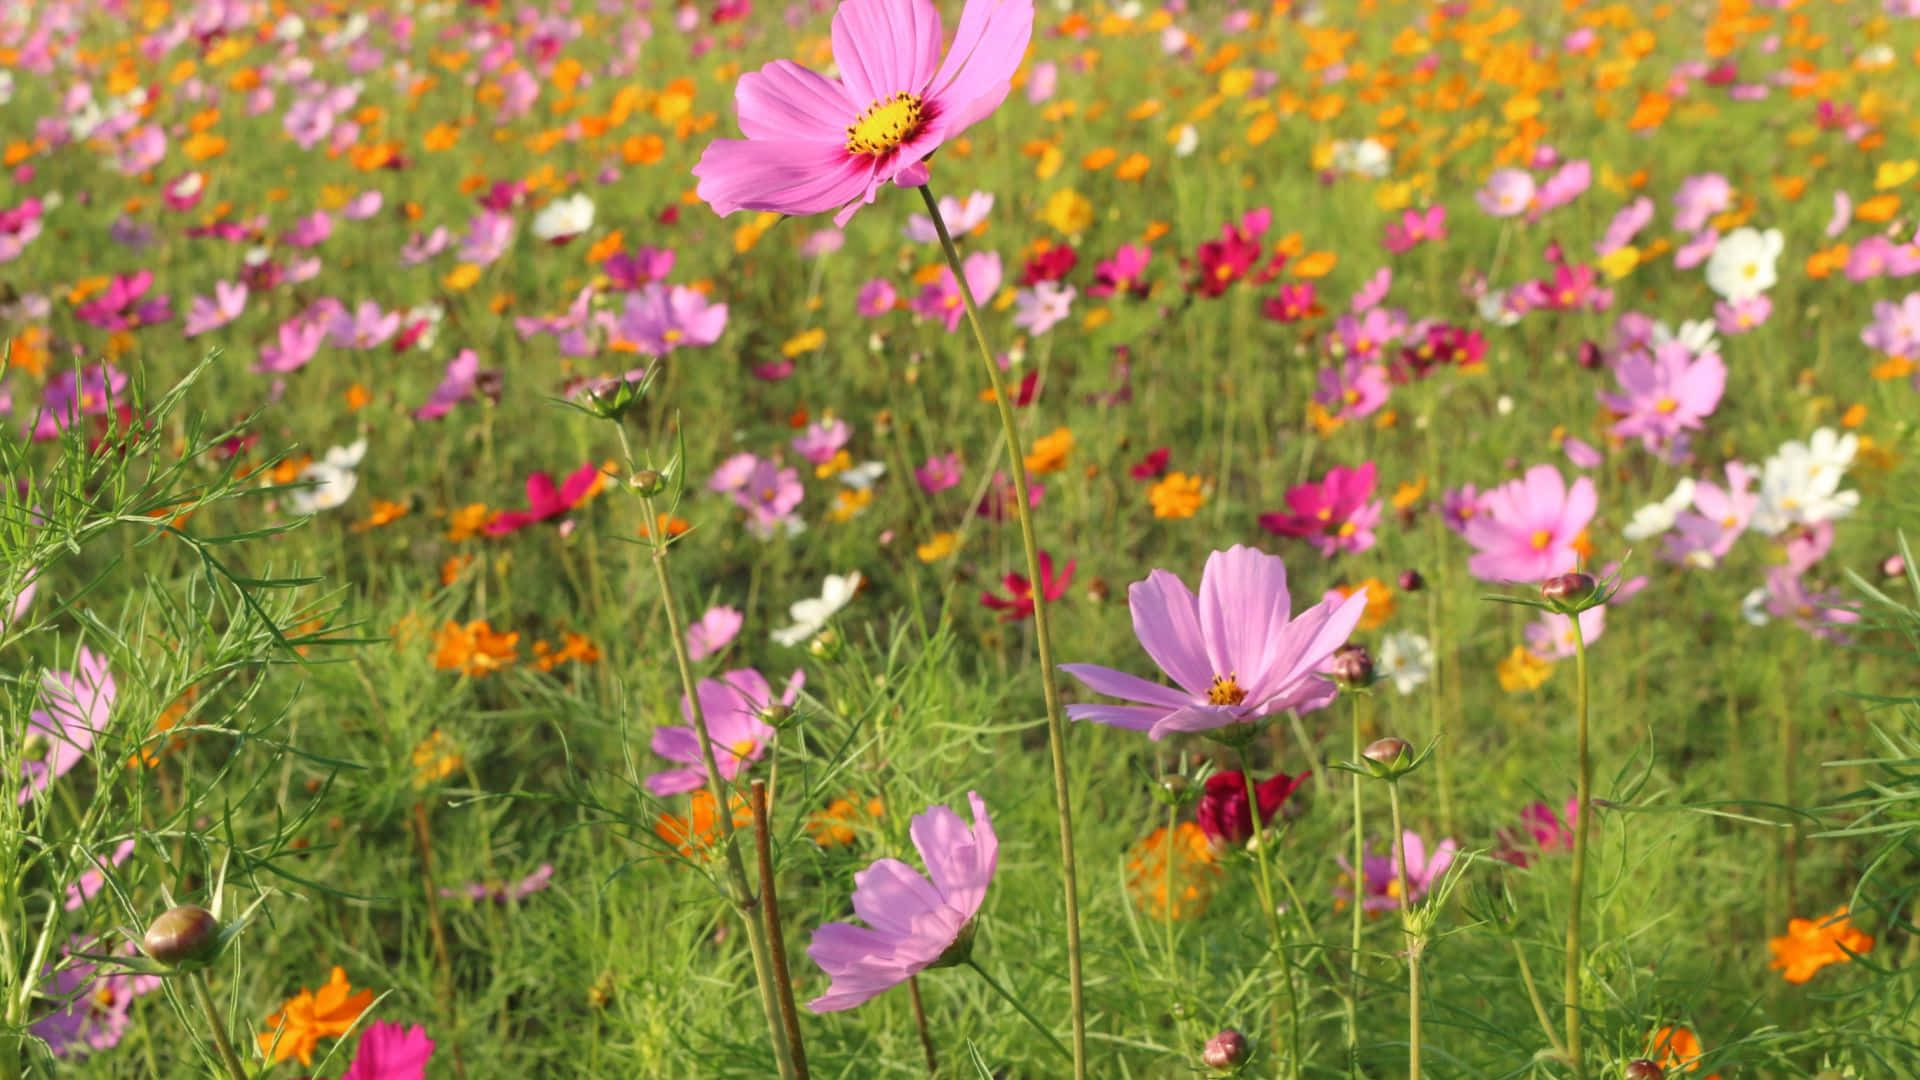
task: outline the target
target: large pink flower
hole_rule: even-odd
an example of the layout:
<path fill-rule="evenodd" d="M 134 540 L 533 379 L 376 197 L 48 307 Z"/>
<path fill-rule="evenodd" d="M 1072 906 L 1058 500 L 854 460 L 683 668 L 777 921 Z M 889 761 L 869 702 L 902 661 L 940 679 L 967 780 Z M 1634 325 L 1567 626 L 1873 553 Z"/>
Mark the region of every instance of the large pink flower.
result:
<path fill-rule="evenodd" d="M 832 80 L 784 59 L 742 76 L 736 87 L 736 107 L 744 140 L 715 139 L 695 167 L 698 194 L 722 216 L 743 209 L 801 215 L 839 209 L 834 221 L 841 226 L 889 180 L 910 187 L 926 183 L 925 161 L 942 143 L 991 113 L 1005 97 L 1032 35 L 1033 0 L 967 0 L 951 48 L 941 60 L 942 20 L 931 0 L 845 0 L 832 24 L 832 49 L 841 78 Z"/>
<path fill-rule="evenodd" d="M 1468 564 L 1470 573 L 1482 580 L 1498 582 L 1536 582 L 1575 569 L 1580 559 L 1574 545 L 1598 508 L 1593 482 L 1581 476 L 1570 487 L 1552 465 L 1536 465 L 1523 476 L 1482 495 L 1477 513 L 1466 521 L 1463 536 L 1477 551 Z"/>

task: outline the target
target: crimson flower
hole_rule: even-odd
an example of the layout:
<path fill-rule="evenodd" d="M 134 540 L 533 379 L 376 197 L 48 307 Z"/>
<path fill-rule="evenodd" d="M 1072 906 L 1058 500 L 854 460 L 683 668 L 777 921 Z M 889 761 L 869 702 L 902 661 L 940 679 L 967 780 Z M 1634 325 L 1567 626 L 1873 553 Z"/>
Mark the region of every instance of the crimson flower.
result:
<path fill-rule="evenodd" d="M 535 471 L 527 478 L 526 487 L 529 510 L 502 512 L 484 527 L 486 534 L 495 536 L 511 534 L 536 523 L 560 517 L 585 500 L 596 488 L 600 476 L 598 466 L 590 462 L 573 471 L 557 488 L 551 475 L 543 471 Z"/>
<path fill-rule="evenodd" d="M 1010 596 L 1003 597 L 983 590 L 981 597 L 982 604 L 994 610 L 1002 611 L 1001 620 L 1009 622 L 1031 617 L 1035 611 L 1031 583 L 1026 576 L 1010 572 L 1001 579 Z M 1077 563 L 1069 559 L 1060 575 L 1055 575 L 1050 554 L 1044 551 L 1039 554 L 1042 592 L 1048 602 L 1058 601 L 1070 586 Z"/>

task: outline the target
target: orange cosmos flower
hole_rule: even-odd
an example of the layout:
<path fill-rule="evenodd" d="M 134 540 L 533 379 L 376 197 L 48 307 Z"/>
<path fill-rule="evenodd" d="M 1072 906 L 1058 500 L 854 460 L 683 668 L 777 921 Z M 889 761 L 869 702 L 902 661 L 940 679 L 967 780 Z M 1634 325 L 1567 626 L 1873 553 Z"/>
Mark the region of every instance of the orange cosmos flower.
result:
<path fill-rule="evenodd" d="M 496 633 L 485 619 L 470 621 L 464 625 L 449 620 L 436 635 L 434 663 L 439 670 L 457 670 L 472 677 L 481 677 L 506 668 L 517 660 L 518 633 Z"/>
<path fill-rule="evenodd" d="M 858 836 L 857 829 L 870 827 L 882 818 L 884 807 L 879 798 L 868 798 L 863 805 L 857 792 L 849 791 L 812 816 L 806 824 L 807 833 L 822 847 L 846 846 L 854 843 Z"/>
<path fill-rule="evenodd" d="M 1787 934 L 1769 940 L 1772 969 L 1779 970 L 1789 983 L 1804 984 L 1826 965 L 1849 963 L 1853 955 L 1871 951 L 1875 940 L 1851 925 L 1848 908 L 1843 907 L 1823 919 L 1790 919 Z"/>
<path fill-rule="evenodd" d="M 1164 826 L 1153 831 L 1129 850 L 1126 886 L 1129 896 L 1151 917 L 1162 919 L 1195 919 L 1204 913 L 1224 873 L 1214 860 L 1211 844 L 1203 830 L 1194 822 L 1182 822 L 1169 834 Z"/>
<path fill-rule="evenodd" d="M 703 788 L 691 793 L 689 815 L 684 819 L 676 815 L 664 814 L 657 821 L 655 831 L 660 838 L 686 856 L 703 858 L 718 838 L 718 823 L 713 795 Z M 752 823 L 751 809 L 737 794 L 730 798 L 733 825 L 738 829 Z"/>
<path fill-rule="evenodd" d="M 266 1019 L 268 1029 L 257 1036 L 260 1048 L 275 1064 L 296 1056 L 303 1066 L 311 1066 L 313 1054 L 320 1038 L 337 1038 L 349 1032 L 376 996 L 369 988 L 352 994 L 343 968 L 334 966 L 327 983 L 316 992 L 304 988 L 278 1011 Z"/>

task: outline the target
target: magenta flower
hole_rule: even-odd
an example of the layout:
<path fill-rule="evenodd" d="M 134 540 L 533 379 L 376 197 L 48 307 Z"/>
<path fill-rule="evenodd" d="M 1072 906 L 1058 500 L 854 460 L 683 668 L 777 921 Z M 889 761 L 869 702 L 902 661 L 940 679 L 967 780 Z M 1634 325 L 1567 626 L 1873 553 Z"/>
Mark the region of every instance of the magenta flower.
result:
<path fill-rule="evenodd" d="M 1469 562 L 1469 571 L 1480 580 L 1499 582 L 1538 582 L 1576 568 L 1579 557 L 1574 544 L 1597 510 L 1597 497 L 1591 480 L 1581 476 L 1569 487 L 1553 465 L 1536 465 L 1523 476 L 1480 495 L 1475 513 L 1464 521 L 1463 537 L 1477 550 Z"/>
<path fill-rule="evenodd" d="M 1382 365 L 1357 358 L 1320 370 L 1313 401 L 1322 406 L 1332 417 L 1342 420 L 1361 419 L 1376 412 L 1384 405 L 1390 394 L 1388 373 Z"/>
<path fill-rule="evenodd" d="M 543 470 L 529 474 L 525 487 L 529 506 L 528 510 L 501 512 L 485 525 L 484 532 L 491 536 L 508 535 L 537 523 L 563 516 L 586 498 L 600 478 L 599 465 L 589 461 L 567 476 L 561 485 L 556 485 L 551 475 Z"/>
<path fill-rule="evenodd" d="M 47 1042 L 55 1058 L 69 1059 L 114 1048 L 122 1040 L 130 1024 L 130 1008 L 135 999 L 160 987 L 160 977 L 126 972 L 107 972 L 94 962 L 72 957 L 49 961 L 43 969 L 43 981 L 37 995 L 53 1002 L 53 1007 L 30 1024 L 31 1034 Z M 69 948 L 78 953 L 87 943 L 78 943 Z"/>
<path fill-rule="evenodd" d="M 734 492 L 735 503 L 747 512 L 749 531 L 764 540 L 784 529 L 790 533 L 798 531 L 799 521 L 793 516 L 805 494 L 797 469 L 782 467 L 772 459 L 753 459 L 751 470 Z"/>
<path fill-rule="evenodd" d="M 394 1022 L 376 1021 L 369 1025 L 362 1034 L 353 1062 L 339 1080 L 424 1080 L 427 1066 L 436 1045 L 420 1024 L 409 1027 Z"/>
<path fill-rule="evenodd" d="M 1475 193 L 1475 200 L 1487 214 L 1499 218 L 1511 218 L 1527 212 L 1537 193 L 1536 183 L 1531 175 L 1523 170 L 1512 168 L 1503 168 L 1493 173 L 1484 187 Z"/>
<path fill-rule="evenodd" d="M 41 403 L 30 430 L 34 441 L 53 440 L 66 428 L 85 416 L 102 416 L 127 407 L 126 388 L 129 380 L 126 374 L 110 364 L 102 362 L 87 367 L 77 373 L 71 369 L 63 369 L 49 379 L 43 389 Z"/>
<path fill-rule="evenodd" d="M 744 209 L 803 215 L 838 209 L 834 224 L 844 226 L 860 206 L 872 203 L 884 182 L 916 187 L 927 182 L 924 160 L 948 140 L 994 111 L 1005 97 L 1029 42 L 1033 19 L 1032 0 L 967 0 L 948 55 L 941 60 L 942 21 L 932 0 L 844 0 L 832 21 L 832 48 L 840 79 L 828 79 L 789 61 L 776 61 L 741 77 L 736 88 L 736 107 L 744 140 L 719 139 L 710 144 L 695 167 L 698 194 L 722 216 Z"/>
<path fill-rule="evenodd" d="M 515 229 L 515 221 L 510 215 L 492 210 L 482 210 L 470 223 L 458 254 L 461 261 L 485 267 L 501 258 L 511 246 Z"/>
<path fill-rule="evenodd" d="M 1292 513 L 1270 512 L 1259 517 L 1262 528 L 1277 535 L 1307 539 L 1324 556 L 1331 557 L 1341 552 L 1357 553 L 1370 549 L 1376 541 L 1372 530 L 1382 514 L 1383 502 L 1372 498 L 1376 485 L 1376 465 L 1370 461 L 1355 469 L 1336 465 L 1317 483 L 1305 483 L 1291 488 L 1285 498 Z"/>
<path fill-rule="evenodd" d="M 471 349 L 462 349 L 447 365 L 442 380 L 433 392 L 428 401 L 414 411 L 414 418 L 418 420 L 436 420 L 442 418 L 460 403 L 479 394 L 491 391 L 491 395 L 497 398 L 500 375 L 498 370 L 481 371 L 477 354 Z"/>
<path fill-rule="evenodd" d="M 876 318 L 893 311 L 898 299 L 898 293 L 894 286 L 884 278 L 875 278 L 863 285 L 857 294 L 856 301 L 857 310 L 863 317 Z"/>
<path fill-rule="evenodd" d="M 964 302 L 952 270 L 942 267 L 938 278 L 924 286 L 911 303 L 912 310 L 919 318 L 943 322 L 949 333 L 955 332 L 965 314 Z M 976 305 L 983 305 L 1000 286 L 1003 274 L 1001 258 L 996 252 L 977 252 L 966 257 L 962 264 L 968 289 Z"/>
<path fill-rule="evenodd" d="M 1195 732 L 1248 723 L 1283 710 L 1309 711 L 1326 705 L 1338 692 L 1335 684 L 1317 674 L 1319 667 L 1349 637 L 1366 607 L 1364 590 L 1341 600 L 1325 600 L 1292 617 L 1285 564 L 1281 558 L 1239 545 L 1208 556 L 1198 597 L 1170 572 L 1160 568 L 1128 589 L 1135 634 L 1153 661 L 1178 684 L 1172 688 L 1106 667 L 1073 663 L 1060 668 L 1095 692 L 1137 703 L 1128 705 L 1082 704 L 1068 706 L 1069 717 L 1144 732 L 1156 741 L 1174 732 Z"/>
<path fill-rule="evenodd" d="M 962 477 L 962 467 L 957 451 L 933 456 L 914 472 L 916 480 L 925 493 L 932 495 L 959 485 Z"/>
<path fill-rule="evenodd" d="M 332 218 L 324 211 L 316 211 L 312 214 L 296 220 L 292 229 L 283 236 L 283 242 L 290 246 L 304 249 L 318 246 L 331 236 L 332 228 Z"/>
<path fill-rule="evenodd" d="M 184 321 L 183 336 L 191 338 L 226 325 L 236 319 L 244 311 L 249 293 L 248 287 L 242 283 L 222 281 L 215 283 L 213 300 L 197 295 L 190 300 L 188 312 Z"/>
<path fill-rule="evenodd" d="M 299 369 L 311 361 L 324 341 L 328 330 L 322 321 L 297 316 L 280 325 L 276 333 L 277 342 L 262 347 L 255 371 L 262 373 L 285 373 Z"/>
<path fill-rule="evenodd" d="M 1586 159 L 1577 159 L 1561 166 L 1539 186 L 1529 218 L 1534 220 L 1553 210 L 1569 204 L 1575 200 L 1591 186 L 1591 167 Z"/>
<path fill-rule="evenodd" d="M 968 796 L 974 822 L 971 827 L 947 806 L 932 806 L 913 818 L 909 833 L 928 871 L 925 877 L 900 860 L 883 858 L 856 874 L 852 901 L 855 914 L 869 926 L 831 922 L 816 930 L 807 953 L 832 979 L 827 992 L 808 1003 L 809 1010 L 820 1013 L 852 1009 L 927 969 L 962 962 L 971 946 L 974 922 L 997 868 L 998 843 L 983 800 L 971 791 Z"/>
<path fill-rule="evenodd" d="M 1035 609 L 1032 584 L 1026 575 L 1010 571 L 1001 581 L 1009 594 L 1005 597 L 983 590 L 980 599 L 983 606 L 1002 612 L 1001 621 L 1010 622 L 1032 617 Z M 1042 550 L 1038 556 L 1041 580 L 1041 592 L 1050 605 L 1060 600 L 1070 586 L 1076 567 L 1075 560 L 1069 560 L 1060 573 L 1056 574 L 1050 553 Z"/>
<path fill-rule="evenodd" d="M 1530 842 L 1524 841 L 1511 829 L 1500 829 L 1494 857 L 1515 866 L 1524 868 L 1532 864 L 1536 855 L 1571 850 L 1574 839 L 1573 824 L 1578 818 L 1578 800 L 1570 797 L 1565 803 L 1564 812 L 1557 812 L 1545 803 L 1536 801 L 1523 808 L 1520 814 L 1522 826 L 1526 831 Z"/>
<path fill-rule="evenodd" d="M 1429 854 L 1423 837 L 1407 829 L 1391 854 L 1377 856 L 1369 854 L 1364 857 L 1362 872 L 1362 908 L 1370 913 L 1399 909 L 1405 902 L 1419 903 L 1452 865 L 1459 845 L 1451 838 L 1445 839 Z M 1408 897 L 1401 897 L 1397 871 L 1402 846 L 1404 847 Z M 1335 888 L 1336 897 L 1347 904 L 1352 901 L 1353 891 L 1349 886 Z M 1335 859 L 1351 883 L 1353 868 L 1342 855 Z"/>
<path fill-rule="evenodd" d="M 686 644 L 690 659 L 696 662 L 706 659 L 724 649 L 738 634 L 744 622 L 744 616 L 739 610 L 728 606 L 716 606 L 709 609 L 686 630 Z"/>
<path fill-rule="evenodd" d="M 676 261 L 676 253 L 669 249 L 661 249 L 642 246 L 635 252 L 618 252 L 608 258 L 600 267 L 609 279 L 609 287 L 617 291 L 629 291 L 636 290 L 651 282 L 664 280 L 671 272 Z"/>
<path fill-rule="evenodd" d="M 763 720 L 760 713 L 772 704 L 792 705 L 804 681 L 804 673 L 796 669 L 779 698 L 775 698 L 765 678 L 752 668 L 728 671 L 716 679 L 702 679 L 695 689 L 722 779 L 731 781 L 764 753 L 776 730 Z M 645 787 L 659 798 L 693 791 L 705 785 L 707 774 L 693 722 L 692 706 L 683 694 L 680 709 L 688 725 L 656 728 L 650 744 L 654 753 L 686 767 L 654 773 L 645 779 Z"/>
<path fill-rule="evenodd" d="M 1151 259 L 1151 249 L 1143 245 L 1122 245 L 1112 258 L 1096 263 L 1094 281 L 1088 290 L 1090 297 L 1103 298 L 1123 292 L 1129 293 L 1137 298 L 1146 296 L 1150 287 L 1143 278 Z"/>
<path fill-rule="evenodd" d="M 1448 236 L 1445 224 L 1446 215 L 1444 206 L 1435 205 L 1423 210 L 1405 209 L 1399 222 L 1391 222 L 1386 226 L 1384 245 L 1389 252 L 1396 255 L 1404 254 L 1425 242 L 1444 242 Z"/>
<path fill-rule="evenodd" d="M 78 879 L 66 886 L 65 909 L 71 911 L 80 909 L 106 885 L 106 870 L 118 867 L 130 858 L 136 846 L 136 840 L 129 838 L 119 843 L 108 857 L 91 856 L 93 868 L 82 872 Z"/>
<path fill-rule="evenodd" d="M 1635 353 L 1622 357 L 1613 370 L 1623 392 L 1616 394 L 1598 393 L 1599 400 L 1621 418 L 1609 431 L 1619 437 L 1639 437 L 1648 449 L 1658 451 L 1669 448 L 1682 433 L 1699 429 L 1718 404 L 1725 388 L 1726 370 L 1718 354 L 1711 351 L 1695 357 L 1685 344 L 1674 340 L 1656 347 L 1651 354 Z"/>
<path fill-rule="evenodd" d="M 327 342 L 337 348 L 373 349 L 384 343 L 400 330 L 401 311 L 383 311 L 377 302 L 369 299 L 362 301 L 352 313 L 342 310 L 335 314 L 328 324 Z"/>
<path fill-rule="evenodd" d="M 85 756 L 106 725 L 118 690 L 105 658 L 82 646 L 78 651 L 76 671 L 46 671 L 41 678 L 41 709 L 32 710 L 28 719 L 28 739 L 44 743 L 44 752 L 22 763 L 22 773 L 26 782 L 17 799 L 22 805 L 47 788 L 53 780 L 71 771 Z"/>

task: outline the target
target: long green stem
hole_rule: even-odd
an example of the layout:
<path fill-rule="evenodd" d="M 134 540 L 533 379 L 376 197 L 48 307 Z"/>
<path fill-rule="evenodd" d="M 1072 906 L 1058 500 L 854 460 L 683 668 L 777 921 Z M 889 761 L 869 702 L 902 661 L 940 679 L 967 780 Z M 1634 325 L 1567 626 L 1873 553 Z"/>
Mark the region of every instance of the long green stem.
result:
<path fill-rule="evenodd" d="M 1167 977 L 1170 981 L 1177 978 L 1177 960 L 1174 927 L 1174 871 L 1177 819 L 1179 806 L 1169 801 L 1167 813 L 1167 822 L 1163 845 L 1164 862 L 1163 869 L 1163 884 L 1165 901 L 1163 909 L 1164 936 L 1167 965 Z"/>
<path fill-rule="evenodd" d="M 986 336 L 961 261 L 929 184 L 919 188 L 955 281 L 995 397 L 1008 457 L 1015 505 L 1028 571 L 1039 665 L 1045 703 L 1059 827 L 1070 993 L 1074 1080 L 1085 1080 L 1087 1073 L 1085 1018 L 1077 879 L 1065 738 L 1066 727 L 1052 652 L 1050 619 L 1025 473 L 1025 459 L 1006 383 Z"/>
<path fill-rule="evenodd" d="M 739 913 L 755 970 L 763 1012 L 779 1073 L 783 1080 L 798 1080 L 776 997 L 771 954 L 758 913 L 758 901 L 751 889 L 735 836 L 732 807 L 724 788 L 684 636 L 684 622 L 666 565 L 668 545 L 651 496 L 642 495 L 648 534 L 652 549 L 652 561 L 683 688 L 704 765 L 706 787 L 714 805 L 714 819 L 721 835 L 726 871 L 727 893 Z M 620 434 L 625 447 L 624 431 Z"/>
<path fill-rule="evenodd" d="M 221 1016 L 208 986 L 204 971 L 198 971 L 189 976 L 187 980 L 193 988 L 195 997 L 205 1017 L 209 1033 L 221 1060 L 232 1080 L 247 1080 L 248 1074 L 229 1039 L 225 1023 Z"/>
<path fill-rule="evenodd" d="M 1580 989 L 1582 960 L 1581 929 L 1585 871 L 1591 822 L 1591 764 L 1589 752 L 1589 702 L 1587 658 L 1583 631 L 1577 614 L 1570 616 L 1575 646 L 1576 672 L 1577 804 L 1570 878 L 1569 912 L 1566 933 L 1564 978 L 1566 1050 L 1574 1080 L 1584 1080 L 1586 1073 L 1582 1050 L 1582 1022 L 1580 1012 Z"/>
<path fill-rule="evenodd" d="M 1038 1020 L 1015 995 L 1010 992 L 973 959 L 970 958 L 964 962 L 975 971 L 1032 1026 L 1044 1036 L 1050 1044 L 1066 1058 L 1072 1060 L 1073 1054 L 1059 1039 L 1055 1034 Z"/>
<path fill-rule="evenodd" d="M 1421 986 L 1420 965 L 1424 942 L 1415 929 L 1412 912 L 1413 896 L 1410 890 L 1406 854 L 1406 836 L 1402 821 L 1397 779 L 1389 782 L 1390 805 L 1396 849 L 1395 859 L 1402 925 L 1407 947 L 1409 995 L 1409 1080 L 1419 1080 L 1421 1073 Z"/>
<path fill-rule="evenodd" d="M 1240 749 L 1241 774 L 1252 828 L 1253 852 L 1257 868 L 1257 881 L 1260 900 L 1274 950 L 1283 967 L 1280 980 L 1284 989 L 1289 1021 L 1289 1042 L 1285 1054 L 1291 1076 L 1299 1076 L 1300 1020 L 1292 959 L 1286 947 L 1286 938 L 1272 890 L 1268 846 L 1264 839 L 1263 823 L 1252 773 L 1251 762 L 1244 745 Z"/>
<path fill-rule="evenodd" d="M 1352 813 L 1350 930 L 1348 988 L 1346 1000 L 1348 1075 L 1359 1076 L 1359 1034 L 1357 1015 L 1364 917 L 1363 894 L 1365 845 L 1361 774 L 1350 773 Z M 1351 693 L 1352 703 L 1350 714 L 1352 745 L 1352 763 L 1361 763 L 1364 714 L 1368 699 L 1364 693 Z"/>
<path fill-rule="evenodd" d="M 1523 947 L 1516 937 L 1511 942 L 1526 991 L 1537 1020 L 1555 1052 L 1564 1059 L 1566 1052 L 1540 995 Z"/>

